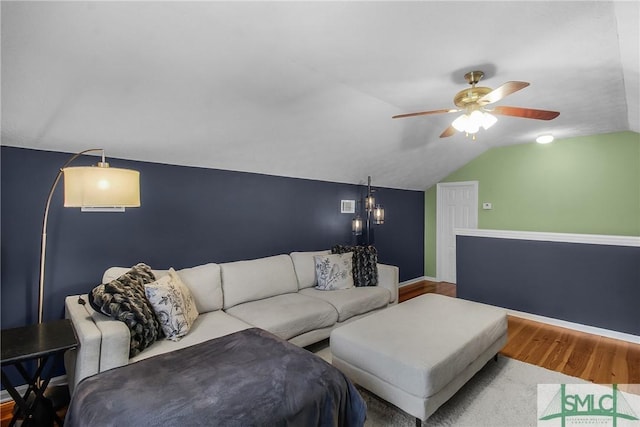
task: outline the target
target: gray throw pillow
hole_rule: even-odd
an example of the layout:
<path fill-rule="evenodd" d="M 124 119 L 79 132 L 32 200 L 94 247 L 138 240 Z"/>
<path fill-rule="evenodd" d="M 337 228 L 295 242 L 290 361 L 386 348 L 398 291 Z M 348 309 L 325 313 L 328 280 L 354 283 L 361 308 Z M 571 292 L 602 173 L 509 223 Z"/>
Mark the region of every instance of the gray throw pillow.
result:
<path fill-rule="evenodd" d="M 314 256 L 316 272 L 317 284 L 315 288 L 321 290 L 336 290 L 349 289 L 354 287 L 352 271 L 352 253 L 346 253 L 344 254 L 336 254 L 318 255 Z"/>
<path fill-rule="evenodd" d="M 108 283 L 99 285 L 88 294 L 89 303 L 95 310 L 125 323 L 129 329 L 131 336 L 129 357 L 135 356 L 162 336 L 161 328 L 153 309 L 146 297 L 144 285 L 155 281 L 155 277 L 149 266 L 141 263 L 135 266 L 129 271 L 118 278 Z"/>

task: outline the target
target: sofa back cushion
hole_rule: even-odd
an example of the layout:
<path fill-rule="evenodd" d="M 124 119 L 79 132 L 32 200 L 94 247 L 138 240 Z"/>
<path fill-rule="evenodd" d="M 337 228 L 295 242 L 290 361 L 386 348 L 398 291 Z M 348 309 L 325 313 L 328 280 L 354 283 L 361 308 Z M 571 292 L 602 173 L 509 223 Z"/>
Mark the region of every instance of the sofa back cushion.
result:
<path fill-rule="evenodd" d="M 220 264 L 221 270 L 224 299 L 224 309 L 230 308 L 241 303 L 258 300 L 274 296 L 298 291 L 298 285 L 292 261 L 290 255 L 278 255 L 275 256 L 251 260 L 226 263 Z"/>
<path fill-rule="evenodd" d="M 298 288 L 302 289 L 316 286 L 317 282 L 314 256 L 326 255 L 332 253 L 328 250 L 323 251 L 307 252 L 293 252 L 290 254 L 295 270 L 298 282 Z"/>
<path fill-rule="evenodd" d="M 183 282 L 190 290 L 194 299 L 198 312 L 203 313 L 218 310 L 223 307 L 223 301 L 220 265 L 213 263 L 177 270 L 177 274 Z M 102 282 L 107 283 L 119 277 L 130 269 L 122 267 L 111 267 L 105 271 Z M 169 270 L 151 270 L 157 279 L 167 275 Z"/>

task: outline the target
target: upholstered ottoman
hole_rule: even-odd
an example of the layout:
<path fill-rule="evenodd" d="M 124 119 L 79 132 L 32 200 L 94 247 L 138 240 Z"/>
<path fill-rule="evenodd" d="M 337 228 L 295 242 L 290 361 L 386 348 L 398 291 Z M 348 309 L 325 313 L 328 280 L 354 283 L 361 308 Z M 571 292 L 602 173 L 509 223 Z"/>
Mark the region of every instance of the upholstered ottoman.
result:
<path fill-rule="evenodd" d="M 337 328 L 331 332 L 330 343 L 333 364 L 358 384 L 418 419 L 417 424 L 425 420 L 453 395 L 505 345 L 507 338 L 507 319 L 505 310 L 479 303 L 433 294 L 427 294 Z"/>

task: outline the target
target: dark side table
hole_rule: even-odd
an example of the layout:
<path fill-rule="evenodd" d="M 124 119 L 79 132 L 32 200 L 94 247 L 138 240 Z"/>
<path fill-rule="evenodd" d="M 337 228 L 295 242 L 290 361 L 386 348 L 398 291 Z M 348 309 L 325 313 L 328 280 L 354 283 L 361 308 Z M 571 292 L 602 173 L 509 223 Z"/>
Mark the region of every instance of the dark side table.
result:
<path fill-rule="evenodd" d="M 23 426 L 31 426 L 40 424 L 37 418 L 44 412 L 46 418 L 55 420 L 58 425 L 62 426 L 63 422 L 56 414 L 44 393 L 55 370 L 56 362 L 63 354 L 67 350 L 77 347 L 78 343 L 74 328 L 70 320 L 65 319 L 49 322 L 1 330 L 1 377 L 2 383 L 19 408 L 14 414 L 9 426 L 13 426 L 19 416 L 24 417 Z M 5 371 L 9 366 L 14 366 L 28 385 L 27 389 L 23 395 L 19 393 L 9 379 Z M 32 375 L 25 364 L 37 360 L 37 368 Z M 34 398 L 29 401 L 31 393 L 35 394 Z"/>

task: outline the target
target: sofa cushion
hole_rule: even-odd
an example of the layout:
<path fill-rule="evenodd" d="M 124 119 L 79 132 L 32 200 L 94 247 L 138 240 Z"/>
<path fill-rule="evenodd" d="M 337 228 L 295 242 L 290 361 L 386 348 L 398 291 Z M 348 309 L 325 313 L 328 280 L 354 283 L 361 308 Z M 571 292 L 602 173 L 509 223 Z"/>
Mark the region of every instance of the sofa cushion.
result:
<path fill-rule="evenodd" d="M 223 305 L 222 284 L 220 269 L 220 265 L 213 263 L 178 270 L 177 273 L 183 282 L 190 290 L 193 296 L 199 313 L 203 313 L 222 309 Z M 162 275 L 166 274 L 163 270 Z"/>
<path fill-rule="evenodd" d="M 153 282 L 155 278 L 151 270 L 147 265 L 141 263 L 136 265 L 120 276 L 106 283 L 99 285 L 87 294 L 91 308 L 112 318 L 124 322 L 130 331 L 130 345 L 129 352 L 131 358 L 146 348 L 162 335 L 159 323 L 152 307 L 145 295 L 144 285 Z"/>
<path fill-rule="evenodd" d="M 379 308 L 385 307 L 391 300 L 391 293 L 388 289 L 380 287 L 357 287 L 349 289 L 330 291 L 324 291 L 312 288 L 300 290 L 300 294 L 320 299 L 329 303 L 335 308 L 338 313 L 338 322 L 342 322 L 354 316 L 360 315 Z"/>
<path fill-rule="evenodd" d="M 234 317 L 227 314 L 221 310 L 200 314 L 192 326 L 190 332 L 179 341 L 161 340 L 157 341 L 135 357 L 131 358 L 130 363 L 160 354 L 176 350 L 197 344 L 212 339 L 252 327 L 252 326 Z"/>
<path fill-rule="evenodd" d="M 259 300 L 286 293 L 297 292 L 298 285 L 291 257 L 286 254 L 245 261 L 240 261 L 220 264 L 225 310 L 242 303 Z"/>
<path fill-rule="evenodd" d="M 338 314 L 333 306 L 319 299 L 306 296 L 296 292 L 281 295 L 237 305 L 227 310 L 227 313 L 257 327 L 264 329 L 286 340 L 313 330 L 333 326 L 337 320 Z"/>
<path fill-rule="evenodd" d="M 221 309 L 223 305 L 222 285 L 221 281 L 220 266 L 214 263 L 207 264 L 179 270 L 177 272 L 183 283 L 187 285 L 193 296 L 199 313 L 203 313 Z M 102 282 L 106 283 L 114 279 L 127 272 L 130 269 L 121 267 L 111 267 L 105 271 Z M 157 279 L 167 275 L 169 270 L 151 270 Z"/>
<path fill-rule="evenodd" d="M 319 255 L 326 255 L 332 253 L 328 250 L 323 251 L 301 252 L 292 252 L 290 255 L 294 265 L 294 267 L 298 282 L 298 288 L 301 289 L 313 287 L 317 284 L 314 256 Z"/>

